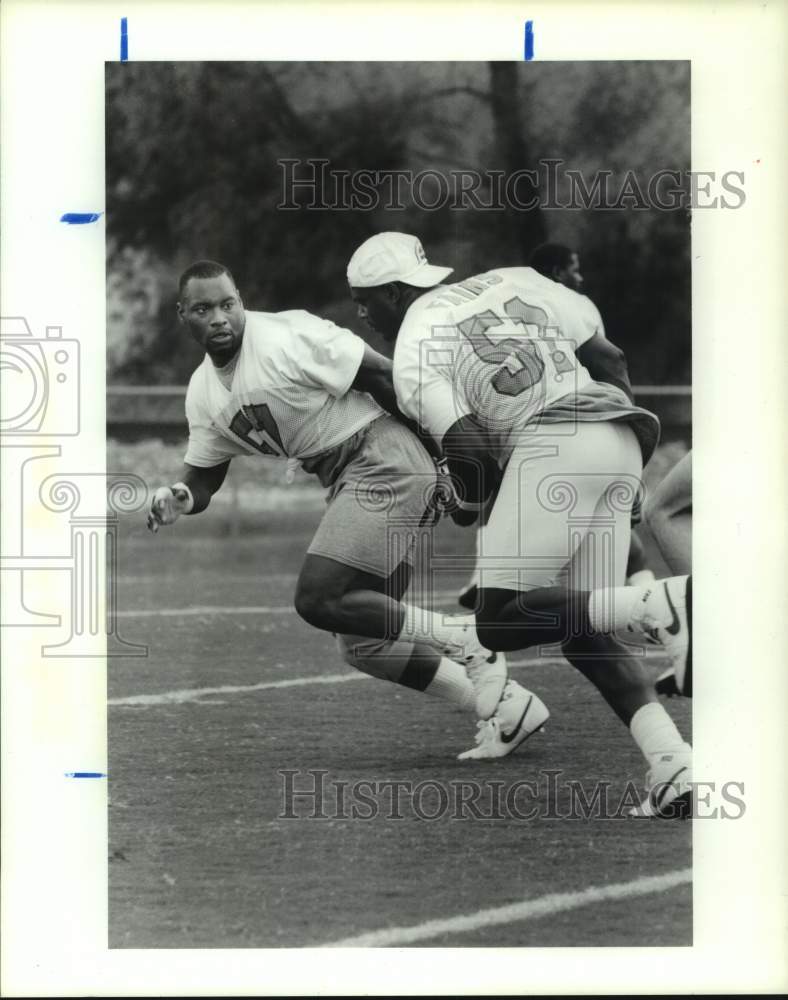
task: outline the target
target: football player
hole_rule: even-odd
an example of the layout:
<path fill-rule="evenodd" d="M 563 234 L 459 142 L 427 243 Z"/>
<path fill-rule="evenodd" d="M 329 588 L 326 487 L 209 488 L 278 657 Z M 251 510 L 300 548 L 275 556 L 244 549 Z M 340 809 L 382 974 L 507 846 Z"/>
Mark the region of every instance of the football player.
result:
<path fill-rule="evenodd" d="M 480 646 L 472 616 L 457 617 L 446 623 L 443 616 L 405 603 L 416 537 L 434 520 L 435 462 L 416 435 L 390 413 L 397 413 L 389 361 L 351 332 L 301 310 L 272 313 L 246 311 L 230 270 L 215 261 L 197 261 L 180 278 L 177 311 L 180 322 L 206 354 L 190 379 L 186 399 L 189 439 L 180 482 L 155 489 L 148 519 L 150 531 L 204 511 L 224 481 L 231 458 L 240 455 L 299 460 L 305 471 L 315 474 L 328 492 L 328 507 L 311 542 L 297 582 L 294 607 L 310 625 L 336 634 L 345 662 L 365 672 L 443 698 L 485 719 L 493 715 L 506 683 L 505 658 Z M 533 696 L 530 724 L 539 729 L 548 714 L 543 704 Z"/>
<path fill-rule="evenodd" d="M 678 673 L 685 670 L 688 645 L 685 578 L 673 578 L 651 587 L 623 587 L 629 544 L 631 508 L 643 467 L 658 441 L 659 425 L 655 415 L 633 405 L 623 353 L 591 329 L 574 292 L 528 268 L 498 268 L 453 285 L 438 284 L 452 269 L 430 266 L 418 239 L 403 233 L 382 233 L 370 238 L 355 251 L 348 265 L 348 282 L 360 316 L 394 346 L 394 383 L 400 409 L 431 434 L 446 456 L 457 490 L 460 512 L 470 524 L 500 479 L 500 484 L 483 538 L 477 628 L 481 641 L 494 650 L 510 650 L 559 641 L 567 658 L 595 684 L 631 732 L 651 768 L 644 814 L 687 805 L 690 792 L 690 749 L 661 705 L 643 664 L 615 639 L 616 633 L 662 640 Z M 508 685 L 496 714 L 479 725 L 476 747 L 462 756 L 480 759 L 509 754 L 525 700 Z"/>
<path fill-rule="evenodd" d="M 586 321 L 594 334 L 604 338 L 606 335 L 603 321 L 598 308 L 592 300 L 584 291 L 585 281 L 580 269 L 580 259 L 578 253 L 561 244 L 547 243 L 541 245 L 534 250 L 528 264 L 541 274 L 578 293 L 579 297 L 576 301 L 577 307 L 586 313 Z M 639 498 L 635 499 L 632 522 L 633 529 L 630 536 L 630 548 L 625 575 L 629 585 L 646 584 L 655 581 L 655 575 L 647 565 L 645 550 L 635 528 L 642 516 Z"/>
<path fill-rule="evenodd" d="M 564 245 L 555 243 L 545 243 L 536 248 L 530 257 L 529 266 L 544 276 L 578 293 L 575 303 L 576 309 L 584 314 L 587 340 L 596 335 L 602 338 L 606 336 L 601 314 L 595 304 L 583 291 L 585 282 L 580 269 L 580 260 L 577 252 Z M 630 548 L 626 571 L 626 582 L 631 585 L 642 584 L 654 581 L 655 575 L 647 565 L 645 551 L 637 533 L 634 529 L 630 535 Z M 476 570 L 457 599 L 463 607 L 473 609 L 477 604 L 478 572 Z M 480 534 L 490 510 L 490 501 L 480 516 L 480 527 L 477 536 L 477 554 L 481 546 Z M 638 496 L 634 501 L 632 522 L 633 528 L 641 521 L 640 501 Z"/>

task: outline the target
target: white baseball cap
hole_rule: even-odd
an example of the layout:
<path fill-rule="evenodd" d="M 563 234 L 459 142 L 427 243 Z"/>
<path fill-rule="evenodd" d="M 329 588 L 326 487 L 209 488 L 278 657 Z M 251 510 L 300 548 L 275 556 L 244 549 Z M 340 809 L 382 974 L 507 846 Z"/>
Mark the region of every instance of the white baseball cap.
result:
<path fill-rule="evenodd" d="M 357 248 L 350 260 L 347 271 L 348 282 L 351 287 L 362 288 L 374 287 L 398 281 L 422 288 L 428 288 L 438 284 L 451 273 L 453 269 L 429 264 L 420 240 L 411 235 L 397 232 L 386 232 L 372 236 Z"/>

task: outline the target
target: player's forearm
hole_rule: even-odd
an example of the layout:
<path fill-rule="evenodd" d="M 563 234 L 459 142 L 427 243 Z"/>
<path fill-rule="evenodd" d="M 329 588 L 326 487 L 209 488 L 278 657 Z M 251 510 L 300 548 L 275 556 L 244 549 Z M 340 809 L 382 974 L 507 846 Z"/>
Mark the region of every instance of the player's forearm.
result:
<path fill-rule="evenodd" d="M 621 389 L 632 401 L 633 393 L 629 377 L 627 361 L 624 352 L 610 341 L 597 334 L 589 341 L 578 349 L 577 354 L 578 359 L 585 366 L 592 378 L 596 381 L 611 384 Z"/>
<path fill-rule="evenodd" d="M 229 461 L 218 466 L 207 468 L 202 468 L 186 465 L 184 467 L 181 482 L 189 488 L 193 501 L 191 509 L 185 513 L 196 514 L 205 510 L 208 506 L 212 497 L 219 489 L 223 483 L 229 466 Z"/>

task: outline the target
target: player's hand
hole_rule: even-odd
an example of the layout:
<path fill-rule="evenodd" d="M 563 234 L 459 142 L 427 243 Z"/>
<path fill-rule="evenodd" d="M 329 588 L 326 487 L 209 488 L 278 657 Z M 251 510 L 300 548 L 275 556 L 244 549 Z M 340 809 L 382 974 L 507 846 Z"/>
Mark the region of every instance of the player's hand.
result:
<path fill-rule="evenodd" d="M 461 526 L 467 526 L 472 524 L 479 518 L 479 511 L 462 509 L 459 505 L 454 483 L 445 458 L 441 458 L 436 464 L 437 478 L 433 503 L 437 513 L 437 518 L 447 515 L 456 523 Z"/>
<path fill-rule="evenodd" d="M 186 489 L 181 488 L 177 487 L 159 487 L 154 493 L 150 510 L 147 516 L 147 526 L 152 533 L 156 533 L 160 526 L 173 524 L 181 514 L 187 513 L 191 509 L 192 503 L 189 493 Z"/>

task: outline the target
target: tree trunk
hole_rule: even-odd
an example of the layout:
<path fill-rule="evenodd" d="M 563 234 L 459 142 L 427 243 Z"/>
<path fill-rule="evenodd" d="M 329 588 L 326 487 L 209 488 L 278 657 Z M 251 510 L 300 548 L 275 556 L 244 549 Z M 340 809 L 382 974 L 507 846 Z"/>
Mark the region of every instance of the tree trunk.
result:
<path fill-rule="evenodd" d="M 538 204 L 538 170 L 528 145 L 522 118 L 519 94 L 521 87 L 520 64 L 512 62 L 489 62 L 491 107 L 497 150 L 496 168 L 504 171 L 507 178 L 521 170 L 535 171 L 537 184 L 524 177 L 516 184 L 516 198 L 519 203 L 526 204 L 536 200 L 535 208 L 519 209 L 516 205 L 506 208 L 507 233 L 511 248 L 522 258 L 522 264 L 526 263 L 533 249 L 546 240 L 546 227 L 543 213 Z"/>

